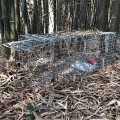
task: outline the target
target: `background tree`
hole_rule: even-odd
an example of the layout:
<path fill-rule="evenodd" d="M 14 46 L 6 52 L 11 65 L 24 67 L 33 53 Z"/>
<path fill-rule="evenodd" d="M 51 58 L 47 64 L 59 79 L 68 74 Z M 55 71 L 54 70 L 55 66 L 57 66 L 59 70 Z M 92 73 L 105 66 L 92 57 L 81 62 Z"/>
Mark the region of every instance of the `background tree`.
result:
<path fill-rule="evenodd" d="M 2 11 L 1 0 L 0 1 L 0 29 L 2 44 L 4 41 L 3 42 L 4 39 L 4 25 L 2 15 Z"/>
<path fill-rule="evenodd" d="M 15 4 L 14 0 L 10 0 L 11 4 L 10 2 L 10 41 L 16 41 L 16 35 L 15 22 L 15 8 L 14 4 L 15 6 L 14 2 Z"/>
<path fill-rule="evenodd" d="M 16 41 L 16 35 L 15 22 L 15 1 L 14 0 L 10 0 L 10 7 L 9 5 L 10 9 L 10 39 L 11 43 L 12 41 Z M 11 52 L 9 61 L 14 62 L 15 60 L 15 50 L 11 49 Z"/>
<path fill-rule="evenodd" d="M 28 34 L 28 30 L 27 21 L 28 17 L 27 16 L 27 5 L 26 0 L 22 0 L 22 13 L 24 21 L 24 33 L 27 34 Z"/>
<path fill-rule="evenodd" d="M 16 37 L 17 40 L 18 38 L 18 35 L 20 35 L 20 0 L 15 0 L 15 21 L 16 25 L 15 23 L 16 31 L 17 36 L 16 34 L 17 39 Z"/>
<path fill-rule="evenodd" d="M 110 1 L 111 0 L 104 0 L 103 5 L 103 11 L 102 24 L 102 29 L 103 31 L 107 31 L 108 29 L 108 12 Z"/>
<path fill-rule="evenodd" d="M 50 28 L 49 28 L 51 25 L 54 26 L 54 32 L 58 31 L 67 30 L 71 30 L 69 31 L 81 29 L 82 30 L 97 29 L 105 31 L 115 31 L 119 32 L 120 30 L 120 7 L 119 0 L 70 0 L 19 0 L 0 0 L 0 29 L 1 33 L 2 43 L 18 40 L 18 35 L 23 34 L 29 34 L 33 33 L 36 34 L 40 34 L 49 33 Z M 10 54 L 10 50 L 6 48 L 5 50 L 5 54 L 8 58 L 9 59 Z M 51 10 L 54 14 L 52 15 L 54 19 L 53 18 L 51 22 Z"/>
<path fill-rule="evenodd" d="M 57 0 L 57 8 L 56 21 L 57 21 L 56 30 L 59 31 L 61 30 L 61 16 L 62 12 L 61 14 L 62 8 L 62 0 Z"/>
<path fill-rule="evenodd" d="M 111 18 L 110 31 L 116 32 L 114 31 L 119 31 L 119 27 L 120 21 L 119 22 L 120 10 L 120 0 L 115 0 L 115 2 L 113 6 L 114 6 L 113 9 L 113 13 Z"/>
<path fill-rule="evenodd" d="M 38 33 L 43 34 L 44 32 L 43 19 L 42 14 L 43 16 L 42 9 L 42 5 L 41 0 L 38 0 L 38 15 L 39 19 L 38 24 L 39 28 L 38 26 Z"/>
<path fill-rule="evenodd" d="M 1 34 L 5 34 L 2 36 L 4 36 L 3 43 L 11 42 L 10 41 L 10 27 L 9 14 L 9 5 L 8 0 L 1 0 L 2 11 L 2 15 L 4 27 L 4 33 Z M 5 55 L 9 60 L 10 53 L 10 49 L 5 48 L 4 51 L 5 49 Z"/>
<path fill-rule="evenodd" d="M 49 11 L 48 4 L 48 0 L 43 0 L 43 4 L 44 12 L 44 25 L 45 33 L 48 33 L 49 21 L 49 13 L 48 9 Z"/>
<path fill-rule="evenodd" d="M 86 30 L 87 29 L 86 26 L 87 18 L 87 14 L 88 8 L 87 10 L 88 4 L 88 0 L 84 0 L 83 3 L 82 5 L 81 3 L 81 10 L 82 8 L 81 17 L 81 29 Z"/>
<path fill-rule="evenodd" d="M 33 15 L 32 28 L 32 32 L 33 34 L 38 32 L 39 25 L 37 24 L 39 23 L 38 10 L 37 0 L 34 0 L 34 4 Z"/>
<path fill-rule="evenodd" d="M 56 0 L 54 0 L 54 32 L 56 32 Z"/>
<path fill-rule="evenodd" d="M 2 15 L 1 4 L 1 0 L 0 1 L 0 29 L 1 27 L 1 21 Z M 1 33 L 1 28 L 0 31 Z"/>

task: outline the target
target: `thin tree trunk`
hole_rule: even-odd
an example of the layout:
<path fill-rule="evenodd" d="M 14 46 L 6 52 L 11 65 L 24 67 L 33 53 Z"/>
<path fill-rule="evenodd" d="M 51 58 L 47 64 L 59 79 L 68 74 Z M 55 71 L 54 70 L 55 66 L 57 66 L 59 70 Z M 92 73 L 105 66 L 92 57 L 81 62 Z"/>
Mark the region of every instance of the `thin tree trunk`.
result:
<path fill-rule="evenodd" d="M 72 28 L 73 21 L 74 15 L 74 7 L 73 2 L 75 1 L 68 1 L 68 7 L 69 5 L 68 9 L 69 8 L 68 10 L 68 14 L 67 18 L 69 22 L 68 22 L 67 26 L 67 30 L 71 30 Z"/>
<path fill-rule="evenodd" d="M 20 9 L 19 4 L 20 6 L 20 0 L 15 0 L 15 17 L 16 25 L 15 23 L 16 29 L 16 35 L 17 33 L 16 37 L 17 37 L 16 39 L 18 40 L 18 35 L 20 34 Z"/>
<path fill-rule="evenodd" d="M 16 41 L 16 35 L 15 22 L 15 7 L 14 4 L 15 6 L 14 2 L 16 2 L 14 0 L 10 0 L 10 40 L 12 41 Z M 15 52 L 16 54 L 15 50 L 11 49 L 10 60 L 8 61 L 13 62 L 15 61 L 15 55 L 16 57 Z"/>
<path fill-rule="evenodd" d="M 9 0 L 11 1 L 10 12 L 10 40 L 12 41 L 16 41 L 16 37 L 14 36 L 16 36 L 15 23 L 15 11 L 14 0 Z"/>
<path fill-rule="evenodd" d="M 1 0 L 2 12 L 2 16 L 4 24 L 4 39 L 3 43 L 11 42 L 10 41 L 10 29 L 9 16 L 9 9 L 8 0 Z M 9 60 L 10 53 L 10 49 L 6 48 L 4 49 L 5 53 L 5 55 Z"/>
<path fill-rule="evenodd" d="M 85 29 L 86 31 L 86 20 L 87 12 L 88 0 L 84 0 L 82 6 L 82 11 L 84 11 L 80 14 L 82 15 L 81 18 L 81 29 Z"/>
<path fill-rule="evenodd" d="M 90 18 L 91 19 L 87 19 L 87 24 L 86 22 L 87 26 L 86 24 L 88 30 L 90 28 L 95 28 L 96 22 L 95 24 L 96 20 L 96 16 L 97 18 L 96 13 L 96 2 L 99 2 L 96 0 L 91 0 L 93 1 L 89 1 L 88 6 L 89 4 L 88 9 L 89 10 L 88 13 Z M 88 14 L 87 17 L 88 18 Z"/>
<path fill-rule="evenodd" d="M 100 21 L 99 17 L 100 13 L 100 8 L 99 1 L 96 0 L 95 2 L 96 12 L 96 18 L 95 22 L 97 30 L 98 29 L 100 29 Z"/>
<path fill-rule="evenodd" d="M 26 0 L 22 0 L 22 13 L 24 20 L 25 32 L 25 34 L 28 34 L 27 21 L 27 5 Z"/>
<path fill-rule="evenodd" d="M 2 15 L 4 26 L 1 26 L 5 28 L 1 30 L 4 30 L 4 32 L 2 31 L 4 35 L 3 43 L 7 43 L 10 42 L 10 29 L 9 16 L 9 7 L 8 0 L 1 0 L 2 11 Z M 8 69 L 9 66 L 7 65 L 9 65 L 8 62 L 8 61 L 10 57 L 10 49 L 6 47 L 4 47 L 4 54 L 7 59 L 6 68 Z"/>
<path fill-rule="evenodd" d="M 111 21 L 110 31 L 114 32 L 118 32 L 117 31 L 119 27 L 118 26 L 120 23 L 119 24 L 119 19 L 118 19 L 120 15 L 119 16 L 120 12 L 119 9 L 120 11 L 120 1 L 118 0 L 116 0 L 114 6 L 113 12 L 112 16 Z M 116 45 L 117 45 L 117 41 L 116 39 L 114 45 L 115 43 L 114 47 L 115 46 L 114 49 L 115 47 L 114 51 L 116 51 L 117 46 Z"/>
<path fill-rule="evenodd" d="M 0 35 L 1 38 L 0 38 L 2 41 L 3 43 L 4 33 L 4 26 L 2 16 L 2 11 L 1 4 L 1 0 L 0 1 L 0 33 L 1 37 Z"/>
<path fill-rule="evenodd" d="M 38 29 L 38 33 L 39 33 L 43 34 L 44 32 L 43 22 L 42 13 L 42 7 L 41 0 L 38 0 L 38 12 L 39 20 L 38 27 L 39 25 Z"/>
<path fill-rule="evenodd" d="M 53 33 L 54 31 L 54 14 L 53 5 L 53 1 L 51 0 L 49 0 L 49 33 Z"/>
<path fill-rule="evenodd" d="M 75 4 L 75 13 L 73 23 L 73 29 L 71 30 L 77 30 L 78 28 L 78 20 L 80 13 L 79 15 L 80 9 L 80 5 L 78 4 L 79 2 L 79 0 L 77 0 Z M 78 13 L 78 11 L 79 11 L 79 12 Z"/>
<path fill-rule="evenodd" d="M 56 0 L 54 0 L 54 32 L 56 32 Z"/>
<path fill-rule="evenodd" d="M 34 0 L 34 5 L 33 16 L 32 29 L 32 33 L 35 33 L 33 34 L 37 33 L 39 28 L 38 21 L 39 17 L 38 19 L 39 15 L 38 17 L 38 11 L 37 0 Z"/>
<path fill-rule="evenodd" d="M 108 29 L 108 12 L 110 0 L 104 0 L 103 5 L 103 13 L 102 26 L 102 30 L 105 31 Z"/>
<path fill-rule="evenodd" d="M 1 39 L 3 44 L 4 42 L 4 25 L 3 18 L 1 18 L 1 23 L 0 21 L 1 26 L 0 24 L 1 34 Z"/>
<path fill-rule="evenodd" d="M 1 0 L 0 1 L 0 34 L 1 32 L 1 23 L 2 15 L 1 4 Z"/>
<path fill-rule="evenodd" d="M 67 17 L 68 13 L 68 0 L 63 1 L 66 3 L 64 3 L 65 5 L 64 18 L 63 26 L 63 30 L 66 30 L 66 23 L 68 23 Z"/>
<path fill-rule="evenodd" d="M 114 7 L 112 16 L 111 20 L 110 31 L 114 31 L 113 32 L 117 31 L 118 23 L 117 24 L 120 12 L 119 9 L 120 11 L 120 0 L 116 0 L 114 4 Z"/>
<path fill-rule="evenodd" d="M 56 13 L 57 20 L 56 18 L 57 23 L 56 30 L 59 31 L 61 30 L 61 15 L 62 11 L 61 13 L 62 7 L 62 0 L 57 0 L 57 15 Z"/>
<path fill-rule="evenodd" d="M 9 18 L 9 14 L 8 7 L 9 9 L 8 0 L 1 0 L 2 11 L 2 15 L 5 27 L 5 39 L 4 43 L 11 41 L 10 40 L 10 29 Z"/>
<path fill-rule="evenodd" d="M 116 26 L 116 30 L 117 32 L 120 31 L 120 6 L 118 11 L 119 11 L 117 18 L 117 22 L 115 22 L 119 24 L 117 25 Z"/>
<path fill-rule="evenodd" d="M 49 18 L 48 7 L 48 0 L 44 0 L 43 2 L 44 12 L 44 23 L 45 33 L 48 33 L 49 22 Z"/>

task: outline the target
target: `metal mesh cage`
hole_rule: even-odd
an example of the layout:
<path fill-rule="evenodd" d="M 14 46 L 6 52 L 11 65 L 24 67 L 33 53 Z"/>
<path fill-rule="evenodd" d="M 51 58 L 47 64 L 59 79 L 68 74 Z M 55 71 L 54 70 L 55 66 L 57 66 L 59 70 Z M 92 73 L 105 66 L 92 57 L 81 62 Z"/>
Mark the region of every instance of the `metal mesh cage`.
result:
<path fill-rule="evenodd" d="M 116 33 L 112 32 L 85 32 L 76 31 L 72 32 L 62 32 L 51 34 L 42 35 L 36 34 L 20 35 L 19 37 L 19 41 L 7 43 L 3 45 L 11 49 L 14 49 L 18 54 L 18 58 L 15 64 L 19 64 L 19 71 L 20 75 L 24 76 L 26 81 L 29 83 L 32 88 L 39 88 L 40 90 L 44 90 L 52 85 L 58 81 L 67 81 L 71 79 L 76 75 L 80 76 L 85 72 L 89 73 L 93 71 L 95 69 L 101 69 L 103 64 L 102 62 L 104 58 L 105 67 L 106 66 L 114 61 L 114 54 L 116 47 Z M 93 58 L 95 59 L 97 64 L 95 65 L 88 63 L 87 59 L 89 58 Z M 12 66 L 12 68 L 14 67 L 16 66 Z"/>

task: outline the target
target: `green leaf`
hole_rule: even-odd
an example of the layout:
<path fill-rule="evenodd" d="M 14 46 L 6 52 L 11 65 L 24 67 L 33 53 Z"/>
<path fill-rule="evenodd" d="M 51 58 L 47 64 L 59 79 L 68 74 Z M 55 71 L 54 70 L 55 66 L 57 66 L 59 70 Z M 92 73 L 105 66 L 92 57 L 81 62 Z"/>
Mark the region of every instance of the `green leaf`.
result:
<path fill-rule="evenodd" d="M 35 118 L 33 114 L 29 114 L 31 115 L 28 115 L 27 120 L 34 120 L 34 118 Z"/>
<path fill-rule="evenodd" d="M 34 110 L 35 111 L 39 111 L 37 110 L 43 109 L 43 105 L 41 104 L 42 105 L 37 105 Z"/>
<path fill-rule="evenodd" d="M 34 109 L 35 108 L 31 105 L 29 105 L 25 107 L 25 110 L 33 111 Z"/>

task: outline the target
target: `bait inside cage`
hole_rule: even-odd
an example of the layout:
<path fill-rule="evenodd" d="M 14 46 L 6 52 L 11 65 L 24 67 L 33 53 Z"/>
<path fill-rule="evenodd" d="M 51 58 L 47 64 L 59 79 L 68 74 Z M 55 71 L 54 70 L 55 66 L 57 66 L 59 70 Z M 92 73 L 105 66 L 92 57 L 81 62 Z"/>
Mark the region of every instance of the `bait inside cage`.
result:
<path fill-rule="evenodd" d="M 32 88 L 39 88 L 40 90 L 44 90 L 52 85 L 58 81 L 67 81 L 73 78 L 75 74 L 76 75 L 80 76 L 85 72 L 92 72 L 93 69 L 101 69 L 102 67 L 103 58 L 104 60 L 104 65 L 106 66 L 114 62 L 114 54 L 116 47 L 116 33 L 112 32 L 84 32 L 76 31 L 72 32 L 68 32 L 49 34 L 44 35 L 36 34 L 20 35 L 19 37 L 19 41 L 2 44 L 6 47 L 13 49 L 17 52 L 18 57 L 15 65 L 19 64 L 19 67 L 18 72 L 25 78 L 26 82 L 28 82 Z M 89 58 L 94 58 L 98 64 L 94 65 L 90 64 L 87 60 Z M 15 66 L 11 66 L 12 70 Z"/>

